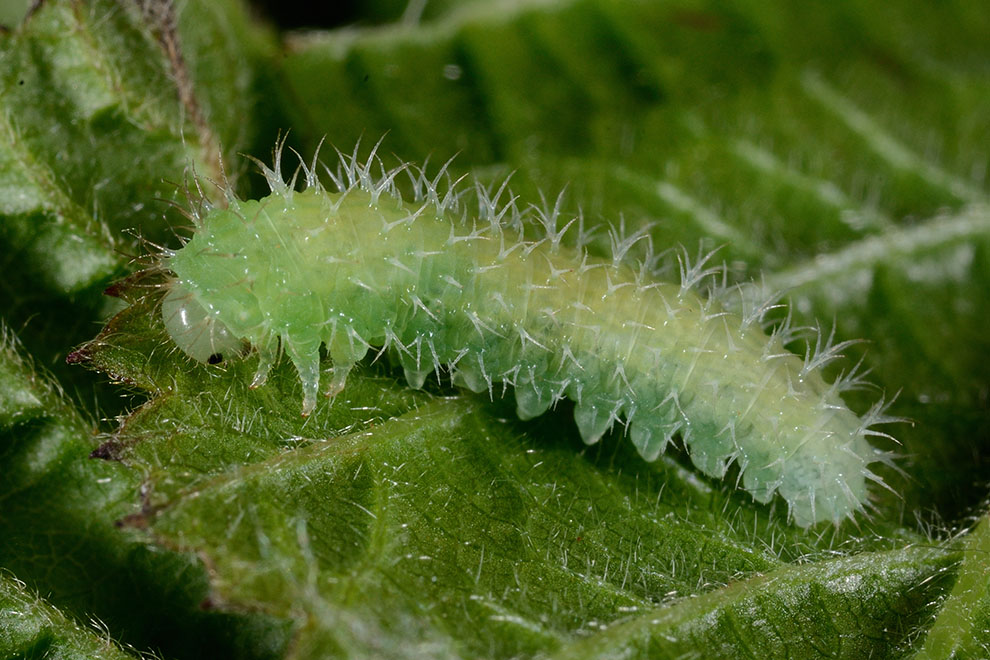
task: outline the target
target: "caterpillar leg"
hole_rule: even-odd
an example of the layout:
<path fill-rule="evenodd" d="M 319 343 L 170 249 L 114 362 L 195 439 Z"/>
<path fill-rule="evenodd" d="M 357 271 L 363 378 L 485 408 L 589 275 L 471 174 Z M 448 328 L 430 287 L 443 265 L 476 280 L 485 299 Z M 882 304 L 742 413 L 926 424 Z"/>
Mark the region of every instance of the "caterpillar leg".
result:
<path fill-rule="evenodd" d="M 250 385 L 251 390 L 260 387 L 266 383 L 268 376 L 275 361 L 277 354 L 274 345 L 276 341 L 271 341 L 264 344 L 259 345 L 258 351 L 259 355 L 259 363 L 257 369 Z"/>
<path fill-rule="evenodd" d="M 345 364 L 335 363 L 332 372 L 331 382 L 325 396 L 331 399 L 344 389 L 347 378 L 354 364 Z"/>
<path fill-rule="evenodd" d="M 302 416 L 308 416 L 314 409 L 316 404 L 320 375 L 319 361 L 320 355 L 319 351 L 320 343 L 318 337 L 316 341 L 301 342 L 288 338 L 282 341 L 285 350 L 298 372 L 303 390 L 303 399 Z"/>

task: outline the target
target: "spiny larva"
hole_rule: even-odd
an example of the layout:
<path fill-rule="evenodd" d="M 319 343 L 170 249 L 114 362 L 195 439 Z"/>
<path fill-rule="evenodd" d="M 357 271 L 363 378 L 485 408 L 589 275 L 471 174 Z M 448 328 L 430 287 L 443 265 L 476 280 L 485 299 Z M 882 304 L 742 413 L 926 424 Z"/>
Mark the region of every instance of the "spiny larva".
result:
<path fill-rule="evenodd" d="M 634 268 L 623 257 L 642 234 L 624 237 L 612 232 L 613 260 L 602 260 L 563 245 L 559 208 L 521 210 L 507 189 L 442 185 L 445 168 L 433 179 L 409 165 L 387 170 L 374 155 L 362 164 L 355 153 L 341 156 L 335 172 L 316 161 L 301 165 L 305 186 L 282 180 L 280 144 L 272 168 L 259 163 L 272 191 L 261 200 L 239 200 L 229 191 L 226 209 L 207 204 L 194 214 L 195 234 L 180 250 L 167 253 L 163 264 L 173 275 L 161 307 L 167 330 L 181 350 L 203 362 L 216 353 L 237 352 L 245 340 L 259 353 L 259 365 L 251 386 L 262 386 L 280 350 L 287 354 L 302 380 L 304 416 L 314 409 L 320 387 L 320 348 L 324 345 L 333 363 L 327 390 L 330 397 L 344 388 L 349 370 L 371 350 L 390 350 L 398 359 L 411 386 L 419 388 L 429 374 L 446 366 L 454 383 L 480 393 L 512 385 L 521 419 L 537 417 L 565 396 L 575 402 L 575 421 L 585 443 L 595 443 L 618 421 L 624 421 L 631 440 L 646 461 L 654 461 L 677 433 L 700 471 L 721 479 L 732 462 L 739 464 L 741 486 L 761 503 L 780 493 L 798 526 L 850 517 L 867 503 L 867 480 L 881 481 L 867 466 L 890 458 L 867 442 L 875 424 L 889 421 L 879 403 L 862 419 L 845 405 L 839 393 L 859 383 L 854 374 L 827 384 L 820 370 L 846 344 L 823 343 L 803 358 L 786 351 L 787 328 L 765 334 L 761 323 L 773 300 L 747 303 L 741 289 L 726 288 L 704 297 L 695 286 L 714 271 L 682 260 L 679 284 L 653 281 L 650 256 Z M 542 240 L 525 241 L 521 229 L 527 219 L 544 226 Z M 414 193 L 403 199 L 395 178 L 407 173 Z M 320 165 L 337 188 L 329 191 L 317 178 Z M 732 312 L 723 300 L 734 291 L 743 301 Z"/>

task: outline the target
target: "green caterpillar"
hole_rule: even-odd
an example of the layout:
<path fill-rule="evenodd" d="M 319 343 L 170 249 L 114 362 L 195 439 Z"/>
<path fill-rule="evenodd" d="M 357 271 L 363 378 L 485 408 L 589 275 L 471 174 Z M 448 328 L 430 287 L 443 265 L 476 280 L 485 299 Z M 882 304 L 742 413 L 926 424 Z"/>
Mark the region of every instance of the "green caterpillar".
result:
<path fill-rule="evenodd" d="M 784 349 L 787 329 L 765 334 L 762 316 L 775 305 L 769 300 L 748 305 L 749 313 L 729 312 L 720 300 L 730 289 L 705 297 L 695 288 L 714 271 L 682 261 L 680 284 L 651 282 L 650 256 L 637 269 L 624 262 L 625 252 L 643 236 L 613 237 L 614 260 L 601 260 L 562 246 L 558 209 L 519 211 L 514 199 L 500 204 L 507 186 L 491 191 L 479 185 L 469 195 L 478 205 L 469 213 L 463 187 L 446 186 L 407 166 L 387 171 L 374 156 L 362 165 L 355 154 L 341 156 L 331 192 L 317 179 L 318 160 L 302 165 L 304 189 L 281 178 L 281 144 L 272 169 L 260 163 L 272 193 L 261 200 L 242 201 L 228 193 L 228 208 L 207 207 L 195 214 L 196 232 L 183 248 L 165 255 L 164 266 L 174 275 L 161 307 L 166 327 L 179 348 L 202 362 L 214 354 L 238 352 L 246 340 L 260 356 L 252 386 L 261 386 L 280 351 L 287 353 L 302 382 L 304 416 L 314 409 L 320 387 L 320 346 L 334 361 L 327 394 L 333 396 L 344 388 L 349 370 L 370 350 L 390 350 L 398 359 L 411 386 L 420 388 L 428 374 L 446 366 L 456 385 L 493 395 L 496 384 L 513 387 L 521 419 L 537 417 L 564 397 L 574 400 L 576 424 L 585 442 L 595 443 L 617 422 L 624 422 L 631 440 L 645 460 L 654 461 L 678 433 L 697 468 L 720 479 L 733 461 L 739 465 L 741 486 L 761 503 L 780 493 L 798 526 L 850 517 L 867 503 L 867 481 L 881 481 L 867 466 L 890 458 L 867 442 L 873 425 L 890 420 L 879 403 L 862 419 L 845 406 L 839 392 L 858 383 L 852 375 L 829 385 L 819 370 L 842 346 L 825 345 L 803 359 Z M 528 218 L 546 227 L 542 240 L 524 241 L 520 228 Z M 403 200 L 394 179 L 406 171 L 415 189 L 411 199 Z"/>

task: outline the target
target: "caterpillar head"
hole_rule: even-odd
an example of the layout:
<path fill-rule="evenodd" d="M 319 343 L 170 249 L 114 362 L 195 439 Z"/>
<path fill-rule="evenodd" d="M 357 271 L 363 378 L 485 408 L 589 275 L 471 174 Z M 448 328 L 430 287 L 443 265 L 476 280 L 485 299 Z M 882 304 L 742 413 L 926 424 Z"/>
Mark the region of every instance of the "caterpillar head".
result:
<path fill-rule="evenodd" d="M 176 345 L 186 354 L 197 361 L 205 363 L 214 363 L 218 361 L 217 356 L 229 356 L 239 354 L 242 349 L 242 342 L 233 335 L 227 327 L 197 301 L 190 291 L 176 281 L 169 286 L 161 304 L 161 311 L 166 330 Z"/>

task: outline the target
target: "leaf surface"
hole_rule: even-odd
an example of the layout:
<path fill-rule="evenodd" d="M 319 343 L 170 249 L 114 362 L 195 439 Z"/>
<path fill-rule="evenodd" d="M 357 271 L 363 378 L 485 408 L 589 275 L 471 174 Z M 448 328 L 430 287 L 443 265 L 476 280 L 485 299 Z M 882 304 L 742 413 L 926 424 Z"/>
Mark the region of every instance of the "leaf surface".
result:
<path fill-rule="evenodd" d="M 6 268 L 0 310 L 27 348 L 5 334 L 0 371 L 0 564 L 29 587 L 3 576 L 4 618 L 21 606 L 57 621 L 56 644 L 76 644 L 77 621 L 102 620 L 117 640 L 172 657 L 858 657 L 978 657 L 986 648 L 986 524 L 969 518 L 986 498 L 988 413 L 988 188 L 990 12 L 962 0 L 933 7 L 852 0 L 800 8 L 784 2 L 605 2 L 590 0 L 440 3 L 400 23 L 372 25 L 402 12 L 385 3 L 367 7 L 364 26 L 273 36 L 234 3 L 185 2 L 174 24 L 125 3 L 50 1 L 0 41 L 0 260 Z M 284 359 L 265 388 L 248 389 L 257 356 L 200 366 L 181 356 L 164 333 L 157 307 L 162 274 L 138 274 L 113 287 L 124 303 L 105 302 L 96 295 L 113 278 L 142 268 L 129 257 L 155 251 L 123 230 L 173 246 L 187 219 L 160 199 L 189 204 L 180 185 L 192 171 L 258 195 L 239 150 L 263 157 L 281 127 L 308 159 L 322 136 L 339 149 L 365 154 L 380 136 L 397 161 L 441 165 L 457 152 L 449 171 L 493 182 L 510 174 L 519 203 L 541 205 L 566 187 L 565 214 L 581 209 L 594 253 L 608 255 L 610 222 L 648 231 L 655 247 L 719 248 L 730 282 L 758 281 L 789 294 L 796 323 L 836 329 L 836 341 L 867 338 L 830 366 L 833 376 L 862 361 L 876 387 L 849 394 L 857 411 L 899 393 L 888 413 L 909 418 L 876 443 L 902 456 L 882 477 L 896 494 L 877 487 L 872 514 L 853 523 L 804 531 L 787 525 L 781 502 L 758 505 L 726 483 L 699 477 L 681 451 L 644 464 L 619 431 L 591 449 L 580 444 L 567 404 L 530 423 L 517 421 L 510 400 L 460 393 L 441 376 L 421 392 L 409 390 L 387 356 L 363 365 L 342 394 L 303 420 L 297 376 Z M 73 353 L 117 386 L 54 365 L 110 310 L 117 312 L 97 337 Z M 31 626 L 0 650 L 14 656 L 41 638 Z M 89 423 L 90 398 L 119 420 Z M 35 366 L 52 366 L 67 398 Z"/>

